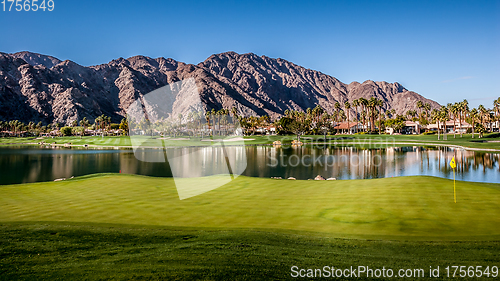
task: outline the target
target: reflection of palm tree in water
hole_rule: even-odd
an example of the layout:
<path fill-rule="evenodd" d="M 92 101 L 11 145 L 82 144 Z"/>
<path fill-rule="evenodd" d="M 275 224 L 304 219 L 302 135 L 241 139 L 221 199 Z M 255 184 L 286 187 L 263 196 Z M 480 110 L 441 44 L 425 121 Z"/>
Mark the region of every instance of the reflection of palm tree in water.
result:
<path fill-rule="evenodd" d="M 438 169 L 441 170 L 441 156 L 442 152 L 441 148 L 439 148 L 438 153 Z"/>
<path fill-rule="evenodd" d="M 427 169 L 431 168 L 430 167 L 430 162 L 429 151 L 426 150 L 427 165 Z"/>
<path fill-rule="evenodd" d="M 471 167 L 474 170 L 478 170 L 481 165 L 482 167 L 483 173 L 487 173 L 488 170 L 493 170 L 496 165 L 500 162 L 500 155 L 492 153 L 477 152 L 459 151 L 454 151 L 454 155 L 457 163 L 457 172 L 464 173 L 469 172 Z"/>

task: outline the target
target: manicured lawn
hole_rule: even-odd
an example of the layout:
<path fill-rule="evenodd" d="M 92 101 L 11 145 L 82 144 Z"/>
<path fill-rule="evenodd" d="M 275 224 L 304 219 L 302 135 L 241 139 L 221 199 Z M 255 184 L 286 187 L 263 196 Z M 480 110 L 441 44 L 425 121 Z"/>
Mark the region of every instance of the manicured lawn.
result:
<path fill-rule="evenodd" d="M 500 261 L 500 184 L 457 182 L 457 203 L 453 203 L 453 181 L 431 177 L 408 177 L 367 180 L 332 181 L 299 181 L 241 177 L 221 187 L 195 197 L 179 200 L 173 179 L 117 174 L 99 174 L 64 181 L 0 186 L 0 280 L 106 279 L 123 280 L 137 279 L 196 280 L 268 280 L 290 279 L 292 266 L 307 268 L 366 266 L 371 268 L 412 269 L 424 269 L 427 278 L 429 267 L 440 267 L 441 278 L 446 274 L 445 267 L 456 265 L 479 266 L 498 266 Z M 203 185 L 220 177 L 189 179 L 193 185 Z"/>
<path fill-rule="evenodd" d="M 500 150 L 500 138 L 498 133 L 492 134 L 485 134 L 485 137 L 479 139 L 477 133 L 474 139 L 471 134 L 464 134 L 462 138 L 458 133 L 454 139 L 453 134 L 447 134 L 447 140 L 443 140 L 443 136 L 438 140 L 436 135 L 355 135 L 343 136 L 354 139 L 349 139 L 337 141 L 339 144 L 344 143 L 347 145 L 357 144 L 367 146 L 373 145 L 379 143 L 387 143 L 387 146 L 395 146 L 390 143 L 414 143 L 442 145 L 455 145 L 472 148 L 496 149 Z"/>
<path fill-rule="evenodd" d="M 74 137 L 59 137 L 49 138 L 45 137 L 40 139 L 29 137 L 31 138 L 0 138 L 0 144 L 12 144 L 35 143 L 43 142 L 48 143 L 54 143 L 61 144 L 70 143 L 78 145 L 82 145 L 86 144 L 91 145 L 114 146 L 129 146 L 131 145 L 129 136 L 120 136 L 116 137 L 112 136 L 105 137 L 91 136 L 86 136 L 82 138 L 72 136 Z"/>
<path fill-rule="evenodd" d="M 97 223 L 108 223 L 232 229 L 260 229 L 274 231 L 305 231 L 326 234 L 333 237 L 404 240 L 490 240 L 500 238 L 500 184 L 457 182 L 457 203 L 453 203 L 453 181 L 431 177 L 406 177 L 363 180 L 329 181 L 298 181 L 240 177 L 226 185 L 198 196 L 179 201 L 173 179 L 114 174 L 106 174 L 76 178 L 60 182 L 53 182 L 0 186 L 0 222 L 33 221 L 55 221 Z M 218 177 L 187 179 L 193 186 L 202 186 L 209 181 L 217 181 Z"/>
<path fill-rule="evenodd" d="M 143 226 L 60 223 L 2 223 L 0 227 L 0 280 L 202 280 L 291 280 L 291 266 L 316 269 L 326 266 L 344 269 L 359 266 L 367 266 L 373 269 L 391 268 L 395 274 L 401 269 L 424 269 L 425 277 L 429 277 L 429 267 L 440 268 L 440 280 L 447 280 L 445 267 L 456 265 L 479 266 L 498 266 L 500 262 L 500 242 L 482 241 L 464 241 L 460 242 L 438 241 L 434 242 L 339 239 L 309 235 L 301 233 L 266 232 L 251 230 L 199 230 L 193 229 Z M 355 279 L 366 280 L 366 274 Z M 406 278 L 404 280 L 414 280 L 418 278 Z M 338 281 L 344 278 L 331 278 Z M 394 280 L 402 280 L 394 276 Z"/>
<path fill-rule="evenodd" d="M 378 147 L 401 146 L 410 144 L 451 145 L 455 145 L 472 148 L 495 149 L 500 150 L 500 138 L 497 133 L 490 135 L 486 134 L 484 138 L 479 139 L 477 135 L 474 139 L 470 134 L 463 135 L 462 139 L 458 134 L 455 139 L 452 135 L 448 135 L 448 140 L 437 140 L 437 135 L 341 135 L 327 136 L 327 141 L 330 145 L 339 146 Z M 61 144 L 70 143 L 73 145 L 84 145 L 114 147 L 128 147 L 133 146 L 129 136 L 107 137 L 92 137 L 86 136 L 81 139 L 78 137 L 60 137 L 39 139 L 31 138 L 0 138 L 0 145 L 24 144 L 41 142 Z M 162 140 L 158 138 L 143 137 L 138 139 L 143 141 L 142 146 L 197 146 L 220 145 L 220 142 L 203 141 L 199 138 L 189 138 L 181 137 Z M 254 145 L 271 144 L 278 139 L 284 144 L 288 144 L 297 137 L 295 136 L 256 136 L 244 136 L 245 141 L 232 141 L 224 142 L 224 145 Z M 303 136 L 301 140 L 306 144 L 319 142 L 324 143 L 323 136 L 313 135 L 315 136 Z M 220 139 L 216 135 L 213 139 Z"/>

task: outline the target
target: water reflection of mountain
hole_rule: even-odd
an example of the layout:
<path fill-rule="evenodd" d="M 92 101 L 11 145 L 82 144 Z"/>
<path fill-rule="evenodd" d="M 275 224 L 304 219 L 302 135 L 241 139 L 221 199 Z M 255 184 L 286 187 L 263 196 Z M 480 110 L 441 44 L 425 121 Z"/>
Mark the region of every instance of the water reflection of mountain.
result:
<path fill-rule="evenodd" d="M 308 146 L 296 147 L 285 146 L 279 147 L 264 146 L 260 147 L 251 146 L 245 147 L 240 146 L 223 148 L 219 147 L 196 147 L 167 149 L 168 162 L 152 163 L 137 160 L 132 150 L 84 150 L 24 148 L 0 148 L 0 184 L 46 181 L 95 173 L 125 173 L 164 177 L 172 177 L 172 171 L 176 171 L 178 177 L 196 177 L 227 173 L 230 168 L 234 173 L 257 177 L 275 177 L 305 179 L 311 179 L 320 174 L 326 178 L 333 177 L 339 179 L 363 179 L 415 175 L 424 175 L 453 178 L 453 172 L 449 164 L 451 158 L 455 157 L 457 165 L 456 178 L 462 180 L 488 182 L 500 182 L 500 154 L 468 151 L 455 148 L 439 147 L 400 147 L 373 149 L 363 149 L 351 147 L 329 148 L 312 147 Z M 147 153 L 164 153 L 161 149 Z M 227 164 L 228 159 L 231 164 Z"/>

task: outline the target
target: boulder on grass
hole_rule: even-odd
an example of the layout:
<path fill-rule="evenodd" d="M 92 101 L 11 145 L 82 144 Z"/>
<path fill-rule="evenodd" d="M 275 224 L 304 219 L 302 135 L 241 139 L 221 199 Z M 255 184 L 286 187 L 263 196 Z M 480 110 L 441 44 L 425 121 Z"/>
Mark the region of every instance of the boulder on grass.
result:
<path fill-rule="evenodd" d="M 313 179 L 316 180 L 325 180 L 325 178 L 320 175 L 318 175 Z"/>

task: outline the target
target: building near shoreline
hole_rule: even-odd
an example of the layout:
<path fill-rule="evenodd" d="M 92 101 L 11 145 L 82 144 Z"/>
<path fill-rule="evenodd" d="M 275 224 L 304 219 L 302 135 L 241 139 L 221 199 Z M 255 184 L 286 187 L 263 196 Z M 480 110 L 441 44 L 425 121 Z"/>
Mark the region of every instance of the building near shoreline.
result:
<path fill-rule="evenodd" d="M 344 134 L 352 134 L 363 131 L 364 127 L 361 123 L 357 122 L 343 122 L 336 124 L 333 128 L 338 132 Z"/>

